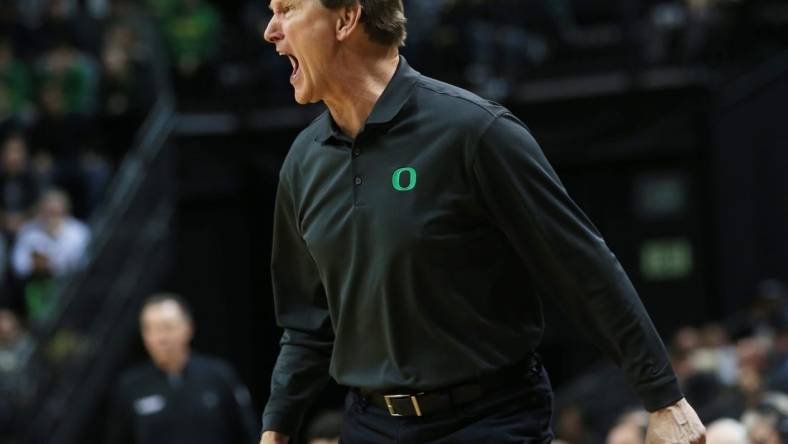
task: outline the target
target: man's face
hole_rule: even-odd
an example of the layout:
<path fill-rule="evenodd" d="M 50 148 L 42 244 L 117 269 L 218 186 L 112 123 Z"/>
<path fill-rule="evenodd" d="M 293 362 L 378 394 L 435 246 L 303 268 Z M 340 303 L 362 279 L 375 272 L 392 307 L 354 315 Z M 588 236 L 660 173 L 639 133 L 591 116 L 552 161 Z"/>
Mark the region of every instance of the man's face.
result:
<path fill-rule="evenodd" d="M 332 73 L 331 65 L 337 48 L 336 32 L 337 13 L 324 7 L 320 0 L 271 0 L 270 5 L 273 15 L 266 28 L 264 36 L 267 41 L 275 45 L 277 53 L 288 56 L 293 67 L 290 82 L 294 88 L 296 101 L 300 104 L 314 103 L 324 99 Z"/>
<path fill-rule="evenodd" d="M 157 363 L 167 362 L 180 355 L 188 349 L 192 334 L 191 322 L 186 316 L 176 302 L 166 300 L 162 302 L 149 305 L 144 309 L 141 315 L 141 327 L 144 344 L 153 361 Z"/>

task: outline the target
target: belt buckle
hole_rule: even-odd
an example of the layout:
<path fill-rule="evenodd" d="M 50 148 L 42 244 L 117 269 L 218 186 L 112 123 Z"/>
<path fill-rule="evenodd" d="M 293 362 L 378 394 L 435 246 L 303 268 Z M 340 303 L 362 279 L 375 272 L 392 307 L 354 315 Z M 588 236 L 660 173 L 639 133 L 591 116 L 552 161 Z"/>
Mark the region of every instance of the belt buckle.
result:
<path fill-rule="evenodd" d="M 413 406 L 417 416 L 422 416 L 421 410 L 418 401 L 417 396 L 423 394 L 424 393 L 410 394 L 405 394 L 383 395 L 386 404 L 389 412 L 391 416 L 406 416 L 398 413 L 397 414 L 392 403 L 392 399 L 402 399 L 409 398 Z"/>

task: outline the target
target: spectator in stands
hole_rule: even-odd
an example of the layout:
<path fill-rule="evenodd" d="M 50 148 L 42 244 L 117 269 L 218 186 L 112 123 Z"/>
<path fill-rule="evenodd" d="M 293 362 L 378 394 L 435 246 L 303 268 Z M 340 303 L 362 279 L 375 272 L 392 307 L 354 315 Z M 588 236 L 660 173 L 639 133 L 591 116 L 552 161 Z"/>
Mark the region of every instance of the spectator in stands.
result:
<path fill-rule="evenodd" d="M 0 87 L 3 91 L 0 101 L 6 109 L 0 110 L 0 121 L 4 118 L 15 118 L 26 123 L 30 121 L 33 108 L 33 87 L 31 75 L 27 67 L 23 61 L 16 57 L 12 42 L 4 36 L 0 36 Z"/>
<path fill-rule="evenodd" d="M 308 444 L 338 444 L 341 430 L 342 418 L 342 411 L 323 411 L 315 417 L 307 429 L 306 438 Z"/>
<path fill-rule="evenodd" d="M 181 92 L 198 95 L 209 85 L 209 80 L 212 76 L 213 68 L 212 64 L 217 56 L 221 39 L 221 21 L 218 11 L 211 5 L 203 0 L 181 0 L 176 14 L 164 17 L 161 22 L 163 27 L 163 32 L 177 74 L 181 81 L 177 86 L 186 86 Z"/>
<path fill-rule="evenodd" d="M 616 425 L 610 432 L 606 440 L 606 444 L 644 444 L 644 436 L 640 428 L 633 424 L 629 423 Z"/>
<path fill-rule="evenodd" d="M 86 218 L 99 202 L 112 171 L 106 161 L 97 153 L 100 134 L 96 127 L 98 121 L 92 117 L 92 110 L 98 101 L 97 72 L 90 57 L 63 43 L 59 48 L 47 55 L 39 66 L 43 81 L 40 92 L 41 116 L 33 131 L 33 147 L 36 153 L 34 162 L 38 176 L 48 178 L 48 182 L 67 189 L 76 200 L 76 214 Z"/>
<path fill-rule="evenodd" d="M 605 444 L 643 444 L 645 440 L 648 423 L 648 412 L 641 410 L 637 410 L 625 414 L 621 416 L 615 425 L 608 434 Z"/>
<path fill-rule="evenodd" d="M 14 239 L 19 229 L 32 215 L 33 207 L 39 197 L 40 191 L 39 184 L 29 164 L 27 142 L 22 133 L 16 132 L 8 135 L 4 141 L 0 153 L 0 211 L 2 211 L 2 229 L 10 239 Z"/>
<path fill-rule="evenodd" d="M 0 308 L 0 439 L 9 436 L 13 436 L 16 418 L 14 413 L 19 410 L 15 403 L 23 386 L 25 376 L 21 371 L 21 360 L 23 355 L 30 346 L 30 337 L 23 329 L 15 313 L 5 308 Z"/>
<path fill-rule="evenodd" d="M 748 444 L 747 432 L 744 426 L 736 420 L 726 418 L 718 420 L 710 424 L 707 429 L 707 433 L 706 444 Z"/>
<path fill-rule="evenodd" d="M 21 227 L 12 254 L 12 268 L 17 278 L 21 281 L 23 297 L 29 321 L 35 323 L 48 319 L 56 305 L 54 279 L 73 271 L 80 265 L 90 237 L 88 228 L 81 222 L 70 216 L 70 202 L 68 196 L 62 191 L 54 189 L 45 193 L 40 200 L 36 217 Z"/>
<path fill-rule="evenodd" d="M 203 65 L 217 55 L 220 40 L 221 24 L 220 16 L 214 7 L 203 0 L 182 0 L 177 14 L 165 18 L 165 36 L 178 71 L 182 75 L 189 76 Z"/>
<path fill-rule="evenodd" d="M 784 442 L 783 438 L 788 438 L 788 436 L 782 436 L 779 429 L 780 423 L 785 421 L 785 416 L 773 411 L 768 411 L 767 410 L 751 410 L 743 415 L 743 422 L 746 428 L 750 443 L 757 444 L 780 444 Z"/>
<path fill-rule="evenodd" d="M 153 99 L 150 93 L 154 90 L 148 66 L 135 59 L 134 55 L 136 38 L 131 27 L 125 24 L 116 24 L 109 29 L 102 52 L 101 113 L 102 147 L 101 152 L 117 164 L 125 152 Z"/>
<path fill-rule="evenodd" d="M 43 10 L 39 12 L 40 18 L 38 24 L 34 24 L 35 34 L 35 45 L 38 51 L 45 51 L 51 48 L 60 41 L 65 40 L 71 41 L 76 47 L 93 55 L 97 55 L 101 39 L 101 27 L 97 19 L 88 13 L 87 9 L 82 6 L 80 0 L 47 0 L 44 5 Z"/>
<path fill-rule="evenodd" d="M 79 266 L 90 237 L 88 227 L 70 215 L 70 201 L 67 195 L 61 190 L 54 189 L 44 193 L 38 205 L 37 216 L 31 221 L 22 226 L 14 249 L 12 259 L 14 271 L 18 276 L 25 277 L 41 273 L 49 275 L 60 276 L 73 271 Z"/>
<path fill-rule="evenodd" d="M 7 308 L 0 308 L 0 391 L 4 393 L 10 390 L 8 383 L 14 382 L 9 379 L 10 375 L 19 369 L 20 361 L 20 357 L 25 348 L 29 346 L 30 337 L 22 327 L 15 313 Z"/>
<path fill-rule="evenodd" d="M 181 0 L 147 0 L 146 2 L 149 9 L 153 14 L 153 15 L 159 19 L 165 19 L 174 16 L 178 13 L 179 7 Z"/>
<path fill-rule="evenodd" d="M 237 379 L 231 367 L 220 359 L 192 352 L 189 345 L 193 332 L 193 319 L 187 304 L 175 294 L 156 294 L 145 300 L 140 316 L 140 326 L 144 344 L 151 358 L 151 362 L 126 371 L 121 378 L 114 397 L 108 425 L 107 443 L 120 444 L 188 443 L 193 444 L 207 444 L 228 443 L 249 444 L 256 443 L 259 431 L 251 415 L 250 397 L 246 389 Z"/>
<path fill-rule="evenodd" d="M 58 88 L 61 97 L 63 110 L 66 114 L 75 114 L 92 116 L 95 112 L 98 87 L 98 66 L 93 57 L 77 48 L 65 37 L 57 41 L 52 48 L 37 62 L 37 75 L 43 88 Z M 43 100 L 50 99 L 44 96 Z"/>

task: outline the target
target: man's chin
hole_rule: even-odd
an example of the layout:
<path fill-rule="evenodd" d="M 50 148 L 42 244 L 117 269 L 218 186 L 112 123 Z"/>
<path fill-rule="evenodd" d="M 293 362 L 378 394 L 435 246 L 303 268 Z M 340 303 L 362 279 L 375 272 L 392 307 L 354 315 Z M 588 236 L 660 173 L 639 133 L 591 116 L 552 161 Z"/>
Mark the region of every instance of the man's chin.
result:
<path fill-rule="evenodd" d="M 297 104 L 302 105 L 306 105 L 319 102 L 309 91 L 300 91 L 296 88 L 294 91 L 294 98 Z"/>

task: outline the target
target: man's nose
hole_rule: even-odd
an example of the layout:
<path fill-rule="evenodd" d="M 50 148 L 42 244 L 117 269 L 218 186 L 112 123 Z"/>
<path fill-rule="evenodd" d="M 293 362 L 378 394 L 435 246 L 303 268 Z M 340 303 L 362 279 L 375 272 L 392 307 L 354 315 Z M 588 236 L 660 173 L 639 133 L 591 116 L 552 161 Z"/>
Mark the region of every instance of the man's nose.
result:
<path fill-rule="evenodd" d="M 275 43 L 283 39 L 283 35 L 279 23 L 275 15 L 269 21 L 265 30 L 264 34 L 264 38 L 267 42 L 276 44 Z"/>

